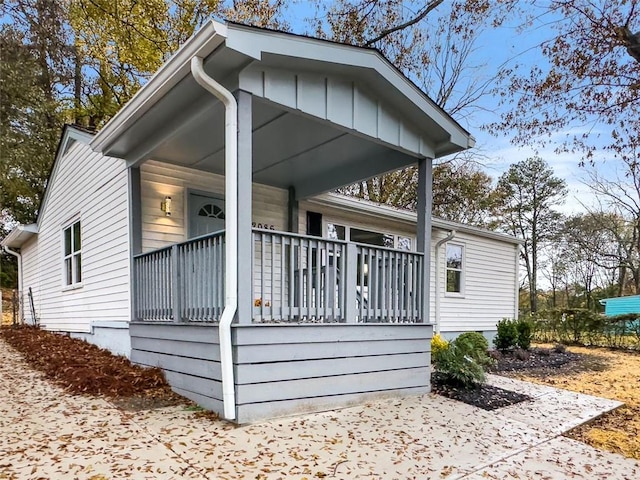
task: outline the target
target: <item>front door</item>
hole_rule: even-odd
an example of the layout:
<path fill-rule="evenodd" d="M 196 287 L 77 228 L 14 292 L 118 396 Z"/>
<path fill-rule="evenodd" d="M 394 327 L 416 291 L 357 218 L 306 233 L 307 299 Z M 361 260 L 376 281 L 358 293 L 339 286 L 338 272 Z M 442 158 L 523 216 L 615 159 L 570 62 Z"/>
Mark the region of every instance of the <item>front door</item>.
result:
<path fill-rule="evenodd" d="M 188 202 L 189 216 L 189 237 L 191 238 L 222 230 L 225 228 L 225 204 L 223 199 L 200 194 L 190 193 Z"/>

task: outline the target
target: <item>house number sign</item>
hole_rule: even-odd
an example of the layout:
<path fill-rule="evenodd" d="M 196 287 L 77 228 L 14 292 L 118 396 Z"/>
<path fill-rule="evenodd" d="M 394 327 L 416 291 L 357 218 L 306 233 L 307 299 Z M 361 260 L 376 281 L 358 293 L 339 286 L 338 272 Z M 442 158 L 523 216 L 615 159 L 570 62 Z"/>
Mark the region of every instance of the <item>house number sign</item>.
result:
<path fill-rule="evenodd" d="M 270 230 L 276 230 L 275 225 L 271 224 L 255 222 L 252 222 L 252 227 L 254 228 Z"/>

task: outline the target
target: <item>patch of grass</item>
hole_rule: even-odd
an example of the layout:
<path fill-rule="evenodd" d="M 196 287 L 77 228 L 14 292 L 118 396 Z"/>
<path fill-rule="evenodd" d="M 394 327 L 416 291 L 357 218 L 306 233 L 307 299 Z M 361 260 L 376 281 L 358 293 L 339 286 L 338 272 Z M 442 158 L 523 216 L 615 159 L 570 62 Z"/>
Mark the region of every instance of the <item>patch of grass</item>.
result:
<path fill-rule="evenodd" d="M 591 395 L 617 400 L 625 403 L 625 406 L 577 428 L 566 435 L 595 447 L 608 450 L 640 461 L 640 354 L 632 352 L 611 350 L 602 348 L 569 347 L 568 351 L 581 355 L 585 364 L 580 368 L 564 370 L 560 368 L 556 373 L 547 371 L 545 375 L 529 375 L 525 372 L 519 373 L 517 377 L 526 380 Z"/>

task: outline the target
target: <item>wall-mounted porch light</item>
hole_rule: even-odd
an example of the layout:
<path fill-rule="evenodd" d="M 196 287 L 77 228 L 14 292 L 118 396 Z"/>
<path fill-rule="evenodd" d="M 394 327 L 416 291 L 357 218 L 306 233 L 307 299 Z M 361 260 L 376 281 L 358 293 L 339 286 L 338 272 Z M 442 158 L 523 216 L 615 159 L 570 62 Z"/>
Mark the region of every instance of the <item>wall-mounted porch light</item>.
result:
<path fill-rule="evenodd" d="M 165 216 L 171 216 L 171 204 L 172 200 L 170 196 L 165 196 L 164 200 L 161 203 L 161 211 L 165 213 Z"/>

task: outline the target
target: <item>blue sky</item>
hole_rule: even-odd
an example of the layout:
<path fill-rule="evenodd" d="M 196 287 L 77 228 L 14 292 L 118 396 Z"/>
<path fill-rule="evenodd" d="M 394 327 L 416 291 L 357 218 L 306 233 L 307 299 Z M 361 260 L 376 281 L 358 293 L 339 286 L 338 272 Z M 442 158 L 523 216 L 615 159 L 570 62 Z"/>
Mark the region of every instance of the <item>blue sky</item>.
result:
<path fill-rule="evenodd" d="M 507 169 L 509 165 L 537 154 L 547 161 L 553 168 L 556 174 L 567 182 L 569 193 L 566 204 L 556 208 L 566 214 L 584 211 L 583 205 L 591 205 L 593 196 L 585 183 L 588 179 L 588 167 L 580 167 L 581 155 L 569 153 L 558 154 L 554 151 L 556 145 L 560 144 L 568 133 L 581 133 L 580 130 L 557 132 L 545 148 L 537 147 L 525 147 L 512 145 L 507 134 L 497 137 L 490 135 L 479 126 L 498 119 L 503 107 L 498 106 L 498 99 L 486 95 L 479 103 L 480 108 L 469 119 L 459 119 L 462 124 L 473 134 L 477 141 L 477 147 L 483 157 L 484 170 L 495 179 Z M 490 79 L 502 65 L 517 63 L 525 67 L 545 62 L 537 47 L 543 41 L 554 37 L 553 19 L 546 15 L 537 19 L 534 28 L 528 28 L 525 34 L 518 29 L 521 20 L 516 18 L 496 29 L 487 29 L 479 34 L 474 55 L 474 64 L 480 66 L 473 74 Z M 309 27 L 305 19 L 316 14 L 306 1 L 296 0 L 291 3 L 288 10 L 289 21 L 295 32 L 304 33 Z M 615 175 L 615 163 L 601 156 L 595 155 L 597 172 L 609 177 Z M 532 10 L 531 15 L 539 13 Z"/>

